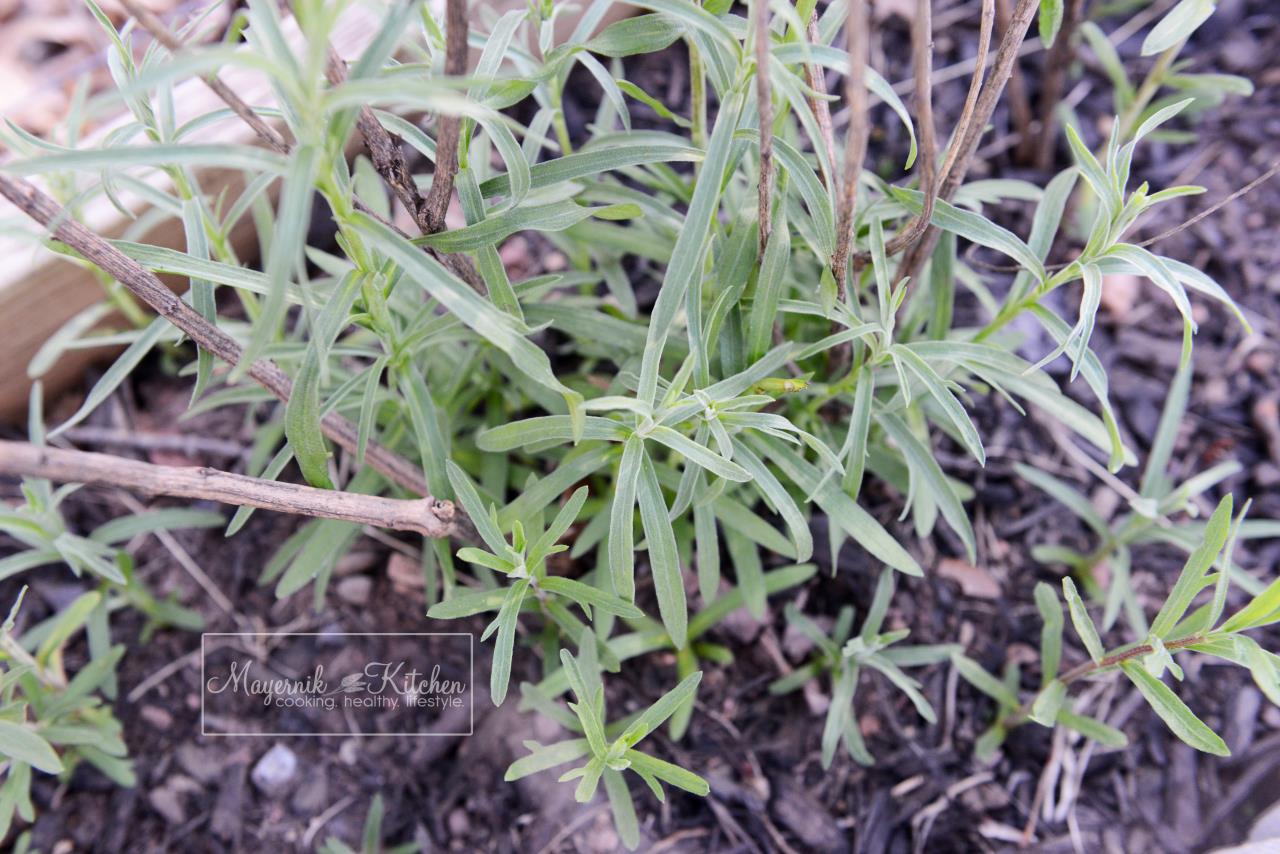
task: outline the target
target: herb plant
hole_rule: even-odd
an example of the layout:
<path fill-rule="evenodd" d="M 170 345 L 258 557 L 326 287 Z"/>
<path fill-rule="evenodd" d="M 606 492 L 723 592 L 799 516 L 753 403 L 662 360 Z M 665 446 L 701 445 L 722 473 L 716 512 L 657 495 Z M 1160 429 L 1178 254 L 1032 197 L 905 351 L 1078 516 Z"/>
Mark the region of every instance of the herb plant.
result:
<path fill-rule="evenodd" d="M 769 686 L 772 693 L 782 694 L 799 688 L 808 680 L 827 673 L 831 679 L 831 698 L 822 735 L 821 758 L 824 767 L 830 767 L 838 744 L 843 743 L 850 756 L 860 764 L 871 765 L 874 760 L 865 745 L 857 719 L 852 714 L 853 702 L 860 674 L 864 668 L 879 672 L 908 697 L 919 715 L 928 723 L 936 723 L 936 712 L 921 692 L 919 683 L 903 671 L 903 667 L 922 666 L 946 660 L 955 647 L 948 645 L 895 646 L 910 634 L 910 628 L 881 631 L 893 593 L 894 581 L 892 572 L 886 569 L 881 575 L 869 610 L 857 635 L 850 637 L 855 613 L 851 606 L 842 607 L 829 635 L 790 604 L 786 614 L 787 621 L 811 641 L 819 652 L 813 661 Z"/>
<path fill-rule="evenodd" d="M 1120 733 L 1072 711 L 1066 688 L 1077 679 L 1122 670 L 1177 735 L 1203 751 L 1223 747 L 1160 680 L 1184 649 L 1241 662 L 1276 700 L 1275 658 L 1242 633 L 1277 614 L 1275 592 L 1230 569 L 1230 497 L 1203 527 L 1163 526 L 1224 476 L 1214 469 L 1173 488 L 1166 472 L 1189 381 L 1194 295 L 1244 315 L 1205 272 L 1129 238 L 1151 208 L 1198 187 L 1152 188 L 1132 174 L 1136 147 L 1175 128 L 1208 99 L 1242 91 L 1238 82 L 1185 73 L 1174 60 L 1213 4 L 1182 0 L 1146 38 L 1158 69 L 1134 87 L 1095 25 L 1064 26 L 1062 0 L 1017 0 L 994 52 L 989 31 L 964 114 L 940 147 L 931 106 L 931 3 L 919 0 L 913 24 L 915 94 L 911 111 L 869 63 L 867 2 L 751 2 L 744 13 L 724 0 L 630 0 L 639 15 L 600 27 L 611 0 L 589 2 L 570 31 L 555 26 L 569 6 L 545 0 L 494 17 L 449 0 L 443 21 L 417 0 L 391 1 L 368 46 L 348 63 L 328 51 L 347 3 L 248 1 L 223 40 L 199 46 L 205 18 L 175 33 L 145 14 L 120 32 L 87 0 L 108 35 L 116 97 L 86 105 L 87 116 L 123 104 L 131 116 L 95 148 L 78 145 L 80 114 L 62 141 L 3 134 L 17 156 L 0 166 L 0 191 L 42 226 L 31 237 L 102 274 L 105 297 L 46 345 L 35 374 L 73 346 L 127 345 L 55 438 L 88 416 L 155 350 L 185 363 L 195 413 L 246 405 L 256 433 L 247 483 L 215 497 L 239 505 L 229 535 L 263 505 L 315 516 L 279 547 L 262 574 L 282 598 L 309 588 L 319 606 L 335 567 L 368 523 L 422 534 L 428 615 L 445 620 L 494 611 L 490 699 L 505 702 L 511 677 L 542 658 L 542 681 L 522 686 L 522 700 L 581 736 L 533 751 L 509 769 L 511 779 L 573 761 L 580 801 L 604 785 L 624 842 L 639 839 L 627 770 L 663 797 L 661 783 L 705 795 L 704 780 L 636 747 L 665 722 L 676 740 L 688 727 L 702 670 L 731 662 L 713 630 L 738 607 L 762 619 L 769 597 L 812 582 L 816 548 L 836 566 L 850 541 L 882 567 L 876 594 L 856 636 L 852 603 L 842 603 L 830 635 L 791 605 L 786 618 L 816 644 L 815 659 L 773 685 L 779 693 L 816 677 L 832 688 L 821 757 L 829 765 L 841 740 L 856 761 L 871 761 L 857 726 L 855 691 L 864 670 L 878 671 L 933 720 L 920 684 L 903 670 L 946 661 L 1000 708 L 978 752 L 994 751 L 1008 728 L 1030 719 L 1119 744 Z M 1106 650 L 1070 577 L 1063 594 L 1090 661 L 1064 672 L 1061 605 L 1047 583 L 1035 591 L 1045 622 L 1040 689 L 1024 703 L 1017 670 L 996 679 L 952 646 L 902 646 L 909 628 L 883 631 L 896 577 L 924 574 L 914 554 L 857 500 L 873 478 L 897 493 L 918 537 L 930 537 L 941 519 L 970 563 L 980 558 L 964 483 L 943 470 L 946 445 L 985 465 L 990 450 L 972 413 L 998 398 L 1039 410 L 1100 454 L 1112 475 L 1141 461 L 1119 432 L 1103 364 L 1091 346 L 1105 276 L 1144 276 L 1178 310 L 1185 341 L 1180 369 L 1130 517 L 1113 530 L 1055 479 L 1023 468 L 1022 476 L 1076 510 L 1103 541 L 1096 556 L 1038 553 L 1067 564 L 1105 605 L 1104 631 L 1124 609 L 1134 643 Z M 1073 163 L 1044 184 L 965 178 L 1037 10 L 1042 37 L 1067 64 L 1081 34 L 1115 80 L 1118 118 L 1096 151 L 1069 120 L 1064 135 Z M 210 520 L 166 510 L 75 537 L 56 518 L 60 492 L 33 480 L 26 510 L 4 511 L 3 527 L 30 548 L 0 563 L 5 575 L 58 561 L 103 580 L 94 608 L 113 595 L 180 626 L 186 620 L 138 592 L 113 545 L 145 530 Z M 5 682 L 6 714 L 27 753 L 12 757 L 4 803 L 21 810 L 29 769 L 61 769 L 40 654 Z M 1192 556 L 1160 614 L 1148 625 L 1122 571 L 1104 585 L 1089 570 L 1105 554 L 1119 567 L 1142 537 L 1185 541 Z M 609 722 L 599 673 L 649 653 L 674 653 L 676 686 L 640 715 Z M 692 103 L 686 116 L 625 77 L 630 59 L 680 42 L 687 48 Z M 882 172 L 864 171 L 871 97 L 884 104 L 908 150 Z M 102 240 L 75 219 L 99 195 L 129 212 L 128 196 L 151 208 L 122 239 Z M 513 281 L 498 249 L 519 232 L 566 266 Z M 570 129 L 562 101 L 576 68 L 600 85 L 600 107 L 583 134 Z M 176 84 L 194 75 L 208 80 L 228 107 L 179 121 Z M 234 65 L 266 76 L 276 104 L 246 105 L 215 74 Z M 967 244 L 1007 257 L 1017 268 L 1007 288 L 988 278 L 961 248 Z M 207 126 L 245 120 L 259 145 L 208 145 L 199 140 Z M 144 225 L 163 218 L 183 224 L 185 250 L 138 242 Z M 842 140 L 833 134 L 826 71 L 843 74 L 848 119 Z M 1063 354 L 1095 403 L 1082 406 L 1046 370 Z M 1025 239 L 997 222 L 1003 203 L 1037 204 Z M 259 235 L 260 270 L 238 255 L 231 236 L 245 222 Z M 202 190 L 210 167 L 243 175 L 239 197 Z M 110 672 L 101 657 L 72 681 L 81 702 Z M 68 751 L 125 777 L 120 756 L 66 742 Z M 323 495 L 273 488 L 292 464 Z M 1025 327 L 1041 328 L 1056 346 L 1025 359 Z M 69 637 L 64 613 L 44 635 L 45 660 Z M 1234 579 L 1256 598 L 1224 622 Z M 307 241 L 313 215 L 334 228 L 330 245 Z M 62 703 L 57 711 L 108 721 L 104 708 Z M 1053 306 L 1078 284 L 1078 314 L 1063 318 Z M 666 121 L 664 130 L 639 129 L 635 104 Z M 115 306 L 126 310 L 108 335 L 93 328 Z M 464 223 L 446 229 L 445 212 L 455 191 Z M 1049 259 L 1078 232 L 1080 247 L 1060 264 Z M 827 542 L 813 542 L 812 515 L 826 516 Z M 179 299 L 155 275 L 189 282 Z M 110 481 L 85 460 L 81 481 Z M 39 463 L 4 468 L 39 479 Z M 571 715 L 555 699 L 571 689 Z M 369 154 L 347 157 L 357 137 Z M 135 55 L 142 28 L 154 39 Z M 25 181 L 43 175 L 48 194 Z"/>

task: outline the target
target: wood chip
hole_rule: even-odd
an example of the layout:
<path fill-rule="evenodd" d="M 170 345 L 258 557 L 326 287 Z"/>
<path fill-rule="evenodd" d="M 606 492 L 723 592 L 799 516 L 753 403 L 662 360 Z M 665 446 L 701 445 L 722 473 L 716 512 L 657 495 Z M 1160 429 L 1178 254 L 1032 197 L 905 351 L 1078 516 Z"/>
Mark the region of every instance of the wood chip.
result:
<path fill-rule="evenodd" d="M 1001 593 L 1000 587 L 990 572 L 974 566 L 963 560 L 952 558 L 945 558 L 938 562 L 937 571 L 942 577 L 957 581 L 964 595 L 977 598 L 998 599 Z"/>

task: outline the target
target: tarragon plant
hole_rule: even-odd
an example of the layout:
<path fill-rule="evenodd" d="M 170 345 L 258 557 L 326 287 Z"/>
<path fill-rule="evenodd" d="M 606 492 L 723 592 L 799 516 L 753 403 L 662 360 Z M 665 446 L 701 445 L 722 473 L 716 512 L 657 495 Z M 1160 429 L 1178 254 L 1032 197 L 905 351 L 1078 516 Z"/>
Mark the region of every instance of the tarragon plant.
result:
<path fill-rule="evenodd" d="M 829 635 L 792 605 L 787 606 L 786 620 L 814 644 L 818 653 L 813 661 L 770 685 L 771 693 L 781 694 L 796 690 L 813 678 L 829 673 L 831 681 L 831 698 L 822 735 L 821 756 L 824 768 L 831 766 L 838 744 L 843 743 L 850 756 L 860 764 L 872 765 L 873 759 L 864 742 L 857 718 L 853 713 L 853 700 L 862 669 L 877 671 L 907 696 L 919 715 L 928 723 L 936 723 L 936 712 L 921 692 L 920 683 L 904 672 L 903 667 L 923 666 L 946 660 L 957 647 L 950 645 L 898 645 L 911 633 L 909 628 L 882 631 L 894 588 L 893 573 L 885 569 L 881 574 L 872 603 L 857 635 L 851 637 L 855 610 L 850 605 L 841 608 Z"/>
<path fill-rule="evenodd" d="M 895 573 L 924 574 L 913 552 L 858 502 L 872 479 L 897 495 L 919 538 L 932 535 L 940 518 L 971 563 L 980 553 L 966 504 L 974 490 L 942 467 L 948 445 L 984 465 L 990 452 L 972 413 L 998 398 L 1042 412 L 1120 471 L 1139 462 L 1112 413 L 1106 370 L 1091 346 L 1105 276 L 1130 273 L 1150 280 L 1178 311 L 1190 353 L 1193 296 L 1240 311 L 1203 271 L 1131 241 L 1152 207 L 1196 188 L 1153 189 L 1130 174 L 1143 139 L 1171 133 L 1209 92 L 1239 91 L 1228 81 L 1189 79 L 1173 60 L 1212 4 L 1183 0 L 1147 36 L 1164 68 L 1136 87 L 1117 79 L 1119 120 L 1097 150 L 1068 127 L 1072 165 L 1044 183 L 965 177 L 1038 9 L 1045 43 L 1070 46 L 1058 0 L 1017 0 L 947 144 L 939 147 L 931 103 L 931 3 L 919 0 L 913 22 L 914 109 L 870 65 L 866 0 L 730 3 L 725 0 L 591 0 L 565 28 L 569 4 L 540 0 L 498 15 L 449 0 L 442 20 L 419 0 L 390 0 L 367 45 L 346 58 L 330 53 L 349 2 L 249 0 L 211 44 L 207 16 L 174 32 L 130 2 L 141 23 L 118 30 L 92 0 L 85 0 L 111 41 L 107 59 L 117 92 L 85 102 L 58 140 L 3 133 L 15 156 L 0 165 L 0 192 L 40 224 L 29 236 L 103 276 L 104 300 L 69 322 L 31 366 L 39 375 L 64 351 L 108 344 L 125 348 L 53 439 L 90 416 L 152 352 L 164 352 L 192 381 L 192 414 L 235 408 L 255 428 L 247 479 L 217 497 L 241 505 L 226 530 L 239 531 L 257 506 L 317 515 L 283 543 L 262 572 L 282 598 L 309 588 L 320 606 L 336 565 L 370 523 L 419 535 L 430 615 L 457 618 L 496 610 L 490 697 L 503 703 L 511 677 L 542 661 L 541 683 L 521 692 L 527 704 L 556 716 L 555 697 L 572 687 L 580 740 L 536 752 L 518 771 L 583 757 L 581 797 L 603 778 L 625 840 L 636 839 L 624 769 L 698 793 L 706 784 L 634 747 L 667 719 L 676 737 L 689 726 L 700 669 L 728 661 L 716 624 L 739 606 L 763 620 L 768 597 L 816 580 L 809 559 L 822 546 L 836 568 L 851 542 L 886 573 L 860 635 L 845 615 L 804 677 L 830 672 L 834 689 L 823 759 L 842 736 L 859 759 L 851 697 L 861 670 L 879 669 L 924 711 L 930 707 L 901 666 L 933 663 L 943 650 L 894 646 L 901 632 L 881 632 Z M 593 662 L 624 674 L 627 659 L 674 651 L 679 686 L 629 726 L 607 727 Z M 34 555 L 6 559 L 14 572 L 56 559 L 130 589 L 99 537 L 75 538 L 52 519 L 56 495 L 36 494 L 22 517 Z M 689 65 L 689 106 L 668 104 L 627 76 L 636 56 L 662 51 L 683 41 Z M 1123 670 L 1181 644 L 1240 655 L 1238 622 L 1177 635 L 1182 615 L 1152 625 Z M 901 156 L 876 173 L 862 170 L 873 98 L 883 103 Z M 569 126 L 564 91 L 577 68 L 600 85 L 599 107 L 584 129 Z M 102 240 L 75 220 L 101 198 L 137 219 L 120 239 Z M 518 233 L 555 264 L 514 279 L 499 250 Z M 233 66 L 267 80 L 272 104 L 246 104 L 216 76 Z M 176 93 L 192 77 L 208 82 L 226 106 L 187 117 Z M 1018 271 L 1007 288 L 970 261 L 964 243 L 1010 259 Z M 955 657 L 956 666 L 1018 716 L 1018 690 Z M 1081 405 L 1045 369 L 1063 353 L 1097 405 Z M 96 145 L 84 145 L 81 122 L 123 108 L 129 114 Z M 825 79 L 843 74 L 847 129 L 837 141 Z M 1004 204 L 1035 203 L 1025 238 L 997 223 Z M 1134 512 L 1177 513 L 1186 500 L 1162 484 Z M 207 144 L 205 131 L 244 121 L 256 144 Z M 180 223 L 184 248 L 141 243 L 149 224 Z M 1078 248 L 1062 263 L 1050 259 L 1076 232 L 1064 215 L 1072 197 L 1085 222 Z M 261 265 L 250 267 L 233 237 L 247 227 L 257 234 Z M 1055 345 L 1026 359 L 1026 327 L 1043 329 Z M 1068 705 L 1039 701 L 1038 718 L 1072 722 Z M 1079 312 L 1063 318 L 1052 307 L 1079 282 Z M 1147 471 L 1165 471 L 1170 434 L 1163 430 Z M 1207 565 L 1171 599 L 1185 611 Z M 242 178 L 227 193 L 209 190 L 214 171 Z M 332 225 L 333 240 L 307 242 L 312 219 Z M 1167 711 L 1151 670 L 1138 686 Z M 532 645 L 517 645 L 521 620 L 537 621 Z M 41 477 L 37 454 L 7 471 Z M 826 543 L 813 542 L 812 514 L 826 516 Z M 291 464 L 320 495 L 287 484 Z M 1232 594 L 1225 571 L 1214 582 L 1215 603 Z M 156 519 L 111 529 L 113 536 L 141 532 Z M 616 5 L 639 14 L 601 26 Z M 175 297 L 154 274 L 189 283 Z M 663 129 L 639 129 L 641 111 Z M 455 195 L 462 220 L 445 217 Z"/>
<path fill-rule="evenodd" d="M 957 652 L 952 657 L 962 677 L 998 703 L 997 720 L 978 742 L 978 753 L 986 756 L 999 747 L 1010 727 L 1031 721 L 1050 727 L 1060 724 L 1113 747 L 1128 744 L 1125 735 L 1102 722 L 1073 712 L 1067 688 L 1080 679 L 1098 677 L 1117 670 L 1130 680 L 1175 735 L 1198 750 L 1222 756 L 1230 754 L 1224 742 L 1160 679 L 1166 671 L 1180 682 L 1185 674 L 1173 655 L 1182 651 L 1198 652 L 1247 668 L 1267 699 L 1280 703 L 1280 658 L 1243 632 L 1280 621 L 1280 582 L 1273 582 L 1228 618 L 1223 619 L 1231 577 L 1231 551 L 1243 520 L 1243 512 L 1232 522 L 1232 500 L 1229 495 L 1222 500 L 1204 528 L 1204 536 L 1192 552 L 1165 601 L 1139 641 L 1108 650 L 1071 577 L 1063 578 L 1062 589 L 1070 620 L 1090 660 L 1061 671 L 1063 618 L 1061 601 L 1044 581 L 1038 585 L 1034 594 L 1044 622 L 1040 650 L 1041 688 L 1028 701 L 1021 701 L 1016 667 L 1009 670 L 1004 680 L 997 679 L 972 660 Z M 1193 610 L 1192 606 L 1199 593 L 1210 589 L 1211 599 Z"/>
<path fill-rule="evenodd" d="M 658 728 L 692 696 L 702 676 L 700 671 L 691 674 L 644 711 L 612 724 L 607 723 L 604 689 L 596 664 L 593 645 L 585 638 L 580 646 L 585 652 L 581 661 L 564 649 L 560 654 L 562 665 L 577 702 L 568 704 L 576 719 L 567 724 L 583 736 L 546 746 L 531 741 L 526 744 L 530 754 L 512 764 L 505 775 L 508 781 L 586 758 L 586 763 L 562 774 L 560 782 L 579 780 L 574 795 L 579 802 L 589 802 L 603 779 L 619 834 L 626 846 L 633 849 L 638 845 L 638 826 L 631 794 L 621 772 L 630 771 L 642 779 L 660 801 L 665 800 L 662 783 L 699 795 L 707 795 L 709 788 L 707 782 L 692 772 L 635 748 L 639 743 Z"/>

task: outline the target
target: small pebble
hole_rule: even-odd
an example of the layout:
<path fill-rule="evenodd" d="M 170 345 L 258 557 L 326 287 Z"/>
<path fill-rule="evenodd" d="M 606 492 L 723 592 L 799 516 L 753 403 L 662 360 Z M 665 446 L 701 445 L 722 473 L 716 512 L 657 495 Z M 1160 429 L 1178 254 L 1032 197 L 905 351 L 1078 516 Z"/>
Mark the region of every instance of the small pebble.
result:
<path fill-rule="evenodd" d="M 366 575 L 353 575 L 338 582 L 335 589 L 339 597 L 352 604 L 359 605 L 364 605 L 369 602 L 372 588 L 372 579 Z"/>
<path fill-rule="evenodd" d="M 257 789 L 270 796 L 281 794 L 296 775 L 298 763 L 296 755 L 288 748 L 282 744 L 276 744 L 259 759 L 251 773 L 251 779 Z"/>
<path fill-rule="evenodd" d="M 172 725 L 173 719 L 171 714 L 166 709 L 151 705 L 143 705 L 140 710 L 140 716 L 154 727 L 161 730 L 167 730 Z"/>
<path fill-rule="evenodd" d="M 470 820 L 465 810 L 461 807 L 456 807 L 448 814 L 448 829 L 452 838 L 464 838 L 469 835 L 471 828 Z"/>

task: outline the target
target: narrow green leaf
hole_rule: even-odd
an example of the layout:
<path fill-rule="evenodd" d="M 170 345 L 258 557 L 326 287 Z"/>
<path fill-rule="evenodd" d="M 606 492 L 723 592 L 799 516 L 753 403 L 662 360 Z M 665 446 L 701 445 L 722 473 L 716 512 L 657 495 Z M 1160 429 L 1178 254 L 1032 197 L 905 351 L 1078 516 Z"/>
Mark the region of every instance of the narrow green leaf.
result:
<path fill-rule="evenodd" d="M 634 563 L 634 513 L 637 493 L 643 465 L 646 458 L 643 441 L 640 437 L 634 435 L 626 440 L 615 483 L 613 499 L 611 503 L 608 542 L 608 559 L 615 592 L 624 599 L 633 601 L 635 594 Z"/>
<path fill-rule="evenodd" d="M 1068 576 L 1063 578 L 1062 584 L 1064 596 L 1073 625 L 1091 658 L 1096 663 L 1103 659 L 1105 652 L 1095 626 L 1080 596 L 1072 579 Z"/>
<path fill-rule="evenodd" d="M 1058 711 L 1057 722 L 1107 747 L 1120 748 L 1126 747 L 1129 742 L 1127 737 L 1124 733 L 1093 718 L 1076 714 L 1064 706 Z"/>
<path fill-rule="evenodd" d="M 569 598 L 586 607 L 592 607 L 601 611 L 629 619 L 641 619 L 645 614 L 633 604 L 588 584 L 558 576 L 548 576 L 538 581 L 539 588 Z"/>
<path fill-rule="evenodd" d="M 954 653 L 951 658 L 961 677 L 972 686 L 1007 708 L 1017 708 L 1019 704 L 1017 696 L 1005 683 L 991 675 L 988 671 L 975 661 L 959 653 Z"/>
<path fill-rule="evenodd" d="M 1029 715 L 1031 719 L 1047 727 L 1052 727 L 1056 723 L 1066 697 L 1066 684 L 1056 679 L 1044 686 L 1034 700 Z"/>
<path fill-rule="evenodd" d="M 1139 663 L 1131 661 L 1121 663 L 1121 669 L 1133 682 L 1154 710 L 1178 738 L 1198 750 L 1218 756 L 1229 756 L 1230 752 L 1223 740 L 1196 716 L 1168 686 L 1151 674 Z"/>
<path fill-rule="evenodd" d="M 1160 638 L 1165 638 L 1183 616 L 1194 598 L 1204 587 L 1205 576 L 1222 550 L 1230 530 L 1232 518 L 1232 497 L 1229 492 L 1218 505 L 1206 526 L 1203 540 L 1188 558 L 1170 594 L 1152 623 L 1151 633 Z"/>
<path fill-rule="evenodd" d="M 48 742 L 37 733 L 23 725 L 9 720 L 0 719 L 0 753 L 14 761 L 25 763 L 48 774 L 57 774 L 63 772 L 63 764 Z"/>
<path fill-rule="evenodd" d="M 676 649 L 682 648 L 686 642 L 687 630 L 687 608 L 679 557 L 674 534 L 653 461 L 643 454 L 637 488 L 637 497 L 648 549 L 649 562 L 662 621 Z"/>
<path fill-rule="evenodd" d="M 517 582 L 508 592 L 496 619 L 498 630 L 494 649 L 490 685 L 490 692 L 494 706 L 500 706 L 505 699 L 509 684 L 516 628 L 518 623 L 519 611 L 531 583 L 530 579 L 525 578 Z"/>
<path fill-rule="evenodd" d="M 1163 52 L 1183 42 L 1211 16 L 1215 9 L 1215 0 L 1182 0 L 1160 20 L 1143 41 L 1141 55 L 1148 56 Z"/>
<path fill-rule="evenodd" d="M 1057 676 L 1061 659 L 1062 639 L 1064 622 L 1061 603 L 1051 586 L 1045 582 L 1038 582 L 1034 589 L 1034 598 L 1043 623 L 1041 634 L 1041 654 L 1042 688 Z"/>

